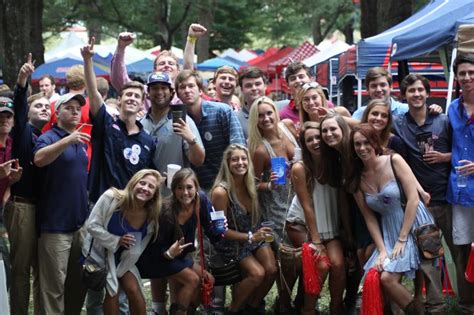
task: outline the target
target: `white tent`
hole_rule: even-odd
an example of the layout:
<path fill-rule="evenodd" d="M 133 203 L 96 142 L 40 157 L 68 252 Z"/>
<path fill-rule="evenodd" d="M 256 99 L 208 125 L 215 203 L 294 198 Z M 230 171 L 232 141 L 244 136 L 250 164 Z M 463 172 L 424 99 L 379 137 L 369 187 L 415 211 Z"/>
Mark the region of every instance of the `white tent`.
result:
<path fill-rule="evenodd" d="M 344 52 L 348 50 L 351 46 L 344 42 L 340 41 L 337 41 L 332 45 L 321 51 L 309 57 L 302 61 L 307 67 L 312 67 L 327 60 Z"/>

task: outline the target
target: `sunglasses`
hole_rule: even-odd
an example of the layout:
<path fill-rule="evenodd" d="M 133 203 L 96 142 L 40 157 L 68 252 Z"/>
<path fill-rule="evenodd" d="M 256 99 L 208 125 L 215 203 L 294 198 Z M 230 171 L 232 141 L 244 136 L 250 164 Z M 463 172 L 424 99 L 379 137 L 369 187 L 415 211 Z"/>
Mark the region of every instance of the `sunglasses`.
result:
<path fill-rule="evenodd" d="M 316 88 L 320 86 L 321 85 L 317 82 L 307 82 L 309 83 L 304 83 L 302 86 L 303 89 Z"/>
<path fill-rule="evenodd" d="M 4 101 L 0 101 L 0 107 L 6 107 L 12 109 L 14 108 L 14 106 L 13 102 L 7 101 L 9 102 Z"/>

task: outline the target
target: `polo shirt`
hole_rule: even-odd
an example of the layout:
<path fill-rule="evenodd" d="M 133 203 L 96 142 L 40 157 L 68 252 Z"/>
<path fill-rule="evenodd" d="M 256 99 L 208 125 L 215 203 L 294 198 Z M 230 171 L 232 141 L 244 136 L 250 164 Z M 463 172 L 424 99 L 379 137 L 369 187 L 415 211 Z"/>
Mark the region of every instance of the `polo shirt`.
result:
<path fill-rule="evenodd" d="M 205 150 L 205 160 L 203 166 L 192 166 L 197 174 L 201 187 L 207 189 L 211 188 L 219 170 L 222 159 L 223 153 L 229 144 L 240 144 L 245 145 L 245 140 L 240 123 L 234 111 L 226 104 L 202 100 L 201 105 L 201 119 L 198 123 L 189 111 L 187 112 L 194 120 L 201 136 Z"/>
<path fill-rule="evenodd" d="M 294 104 L 294 100 L 290 100 L 290 101 L 287 106 L 284 107 L 280 110 L 279 115 L 281 120 L 285 119 L 289 119 L 293 121 L 293 123 L 298 124 L 300 121 L 299 112 L 296 108 Z"/>
<path fill-rule="evenodd" d="M 118 118 L 114 119 L 111 115 L 107 113 L 105 105 L 102 105 L 96 116 L 92 118 L 93 127 L 92 130 L 92 146 L 93 150 L 91 168 L 89 179 L 89 199 L 94 202 L 108 189 L 112 187 L 123 189 L 126 185 L 131 177 L 139 170 L 147 168 L 155 168 L 152 161 L 155 149 L 155 144 L 153 138 L 144 130 L 142 125 L 138 120 L 136 123 L 140 131 L 137 133 L 129 135 L 125 123 Z"/>
<path fill-rule="evenodd" d="M 390 104 L 391 112 L 393 116 L 399 116 L 404 114 L 408 112 L 409 110 L 408 104 L 400 102 L 396 100 L 392 97 L 390 97 Z M 365 110 L 367 106 L 363 106 L 358 109 L 352 114 L 352 118 L 360 120 L 362 120 L 363 115 Z"/>
<path fill-rule="evenodd" d="M 446 192 L 450 170 L 450 163 L 441 163 L 429 164 L 423 161 L 423 157 L 417 143 L 416 135 L 425 132 L 431 132 L 433 141 L 433 150 L 444 153 L 451 152 L 451 136 L 452 132 L 448 117 L 444 114 L 434 115 L 429 113 L 427 108 L 426 120 L 422 126 L 418 126 L 412 117 L 409 112 L 397 117 L 394 121 L 393 127 L 394 131 L 405 143 L 407 152 L 406 160 L 423 188 L 427 192 L 431 194 L 431 200 L 429 206 L 437 206 L 446 204 Z"/>
<path fill-rule="evenodd" d="M 11 133 L 12 141 L 13 139 L 12 150 L 12 158 L 18 159 L 19 163 L 23 170 L 20 180 L 11 186 L 11 196 L 18 196 L 32 200 L 36 200 L 38 196 L 37 181 L 37 168 L 33 163 L 33 150 L 36 142 L 41 133 L 41 131 L 33 126 L 28 122 L 28 112 L 29 110 L 27 100 L 27 85 L 23 88 L 17 85 L 15 88 L 13 101 L 15 114 L 14 117 L 14 127 Z"/>
<path fill-rule="evenodd" d="M 248 139 L 248 127 L 249 111 L 246 106 L 243 106 L 240 111 L 239 110 L 236 114 L 242 129 L 245 139 Z"/>
<path fill-rule="evenodd" d="M 37 204 L 37 214 L 39 226 L 39 231 L 43 233 L 70 233 L 76 231 L 81 228 L 88 215 L 87 188 L 87 168 L 88 164 L 87 147 L 84 143 L 70 144 L 54 161 L 45 167 L 39 168 L 41 184 L 38 188 L 40 192 Z M 69 133 L 54 124 L 51 129 L 39 137 L 33 151 L 35 155 L 41 149 L 55 143 L 69 135 Z"/>
<path fill-rule="evenodd" d="M 451 163 L 452 167 L 449 180 L 447 195 L 448 203 L 461 205 L 467 207 L 474 207 L 474 176 L 472 175 L 467 176 L 467 186 L 462 188 L 457 187 L 455 170 L 454 166 L 459 166 L 459 160 L 465 160 L 474 161 L 474 122 L 469 122 L 470 117 L 467 116 L 467 112 L 463 105 L 462 96 L 461 99 L 454 100 L 450 105 L 448 111 L 449 120 L 452 126 L 452 150 Z"/>

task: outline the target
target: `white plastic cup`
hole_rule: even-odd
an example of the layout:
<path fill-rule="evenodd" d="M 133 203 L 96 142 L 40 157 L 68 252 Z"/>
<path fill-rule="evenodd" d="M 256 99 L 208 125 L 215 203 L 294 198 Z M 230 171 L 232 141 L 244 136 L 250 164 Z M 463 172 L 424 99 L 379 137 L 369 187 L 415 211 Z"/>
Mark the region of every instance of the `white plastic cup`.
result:
<path fill-rule="evenodd" d="M 168 164 L 167 167 L 167 186 L 170 190 L 171 189 L 171 185 L 173 177 L 174 177 L 175 173 L 181 169 L 181 167 L 180 165 L 172 164 Z"/>
<path fill-rule="evenodd" d="M 140 254 L 141 245 L 142 237 L 142 232 L 128 232 L 127 234 L 133 235 L 135 239 L 135 242 L 133 246 L 130 246 L 130 250 L 131 254 Z"/>

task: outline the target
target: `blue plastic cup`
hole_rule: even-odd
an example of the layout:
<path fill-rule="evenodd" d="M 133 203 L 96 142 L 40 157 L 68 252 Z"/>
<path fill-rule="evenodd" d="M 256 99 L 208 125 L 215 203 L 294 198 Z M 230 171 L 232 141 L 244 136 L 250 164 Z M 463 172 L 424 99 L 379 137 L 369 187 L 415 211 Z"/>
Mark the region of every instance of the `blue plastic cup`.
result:
<path fill-rule="evenodd" d="M 214 211 L 210 213 L 212 222 L 213 224 L 214 231 L 218 234 L 221 234 L 225 232 L 225 216 L 224 211 Z"/>
<path fill-rule="evenodd" d="M 279 185 L 284 185 L 286 182 L 286 171 L 287 167 L 286 160 L 284 157 L 273 157 L 271 160 L 272 173 L 273 171 L 278 177 L 277 181 L 275 183 Z"/>

